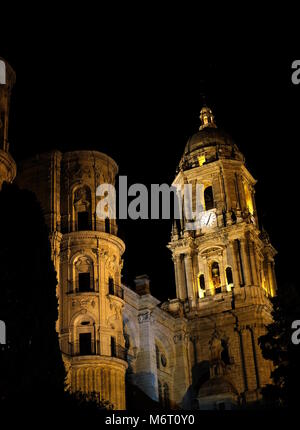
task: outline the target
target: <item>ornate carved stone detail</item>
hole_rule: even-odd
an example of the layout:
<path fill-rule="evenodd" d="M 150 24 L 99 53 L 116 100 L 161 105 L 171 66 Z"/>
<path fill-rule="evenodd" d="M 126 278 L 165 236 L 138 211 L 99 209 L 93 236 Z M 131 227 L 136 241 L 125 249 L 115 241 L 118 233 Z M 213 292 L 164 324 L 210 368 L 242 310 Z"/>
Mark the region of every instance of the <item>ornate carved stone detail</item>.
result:
<path fill-rule="evenodd" d="M 154 322 L 154 318 L 152 314 L 152 312 L 148 311 L 138 315 L 138 321 L 140 324 L 143 323 L 148 322 L 152 322 L 150 323 Z"/>

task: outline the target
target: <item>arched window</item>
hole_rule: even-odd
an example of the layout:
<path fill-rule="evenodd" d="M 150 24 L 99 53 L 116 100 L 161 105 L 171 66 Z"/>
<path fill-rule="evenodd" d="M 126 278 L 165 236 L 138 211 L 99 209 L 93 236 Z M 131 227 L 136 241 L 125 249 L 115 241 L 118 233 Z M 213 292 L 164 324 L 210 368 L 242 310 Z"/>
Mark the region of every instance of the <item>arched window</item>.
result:
<path fill-rule="evenodd" d="M 207 186 L 209 187 L 205 188 L 204 195 L 205 206 L 205 210 L 210 210 L 214 208 L 214 202 L 213 191 L 212 186 Z"/>
<path fill-rule="evenodd" d="M 75 287 L 75 291 L 80 293 L 94 291 L 94 268 L 92 259 L 88 256 L 81 256 L 77 258 L 74 264 L 73 280 L 75 281 L 75 285 L 73 284 L 70 289 L 70 292 L 74 291 L 74 285 Z"/>
<path fill-rule="evenodd" d="M 227 267 L 226 270 L 226 275 L 227 285 L 228 287 L 232 287 L 233 285 L 233 276 L 231 267 Z"/>
<path fill-rule="evenodd" d="M 167 410 L 170 406 L 170 400 L 169 387 L 167 383 L 164 383 L 163 395 L 164 399 L 164 406 Z"/>
<path fill-rule="evenodd" d="M 106 233 L 110 233 L 110 220 L 107 216 L 105 219 L 105 231 Z"/>

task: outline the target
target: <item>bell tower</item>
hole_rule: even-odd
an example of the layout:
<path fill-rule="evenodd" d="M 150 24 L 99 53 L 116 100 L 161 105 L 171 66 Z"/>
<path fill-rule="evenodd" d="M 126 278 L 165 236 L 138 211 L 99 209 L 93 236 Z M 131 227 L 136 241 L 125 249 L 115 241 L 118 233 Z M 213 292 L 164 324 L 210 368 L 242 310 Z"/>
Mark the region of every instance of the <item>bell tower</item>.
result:
<path fill-rule="evenodd" d="M 173 225 L 171 240 L 168 246 L 171 251 L 174 263 L 177 299 L 191 325 L 190 325 L 194 348 L 195 365 L 205 361 L 212 363 L 208 346 L 216 336 L 229 358 L 222 368 L 227 369 L 224 373 L 239 394 L 239 398 L 248 401 L 260 399 L 259 388 L 269 382 L 270 370 L 270 363 L 263 359 L 258 343 L 258 337 L 263 334 L 265 325 L 270 322 L 271 305 L 268 298 L 276 295 L 276 283 L 274 267 L 274 257 L 276 253 L 266 233 L 260 230 L 255 202 L 255 188 L 256 181 L 246 167 L 244 157 L 231 137 L 217 126 L 211 109 L 205 105 L 200 112 L 201 124 L 199 130 L 187 142 L 173 185 L 181 189 L 182 201 L 187 198 L 184 185 L 191 185 L 193 216 L 186 214 Z M 197 200 L 201 205 L 201 212 L 196 212 Z"/>
<path fill-rule="evenodd" d="M 13 181 L 16 175 L 16 164 L 9 152 L 8 134 L 9 114 L 10 106 L 11 90 L 15 83 L 15 73 L 8 63 L 0 57 L 0 190 L 4 181 L 11 182 Z"/>

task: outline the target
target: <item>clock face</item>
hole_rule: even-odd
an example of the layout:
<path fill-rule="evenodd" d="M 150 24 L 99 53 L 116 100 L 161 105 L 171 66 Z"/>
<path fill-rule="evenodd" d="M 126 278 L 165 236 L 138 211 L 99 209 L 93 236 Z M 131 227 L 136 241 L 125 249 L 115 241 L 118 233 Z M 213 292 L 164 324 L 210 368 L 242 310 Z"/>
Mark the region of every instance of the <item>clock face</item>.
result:
<path fill-rule="evenodd" d="M 208 212 L 204 212 L 200 220 L 201 224 L 201 228 L 213 227 L 215 225 L 216 221 L 216 216 L 215 212 L 206 211 Z"/>

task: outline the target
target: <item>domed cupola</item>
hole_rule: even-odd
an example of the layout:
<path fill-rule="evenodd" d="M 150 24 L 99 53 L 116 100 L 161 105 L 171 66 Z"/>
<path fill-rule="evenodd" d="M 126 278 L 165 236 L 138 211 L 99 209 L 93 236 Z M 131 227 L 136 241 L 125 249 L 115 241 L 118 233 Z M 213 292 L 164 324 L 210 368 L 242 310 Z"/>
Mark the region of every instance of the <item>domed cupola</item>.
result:
<path fill-rule="evenodd" d="M 179 165 L 179 170 L 186 170 L 216 161 L 219 159 L 232 159 L 244 161 L 244 158 L 230 135 L 217 127 L 212 110 L 208 106 L 203 106 L 200 113 L 200 118 L 201 124 L 198 132 L 194 134 L 189 138 Z"/>

